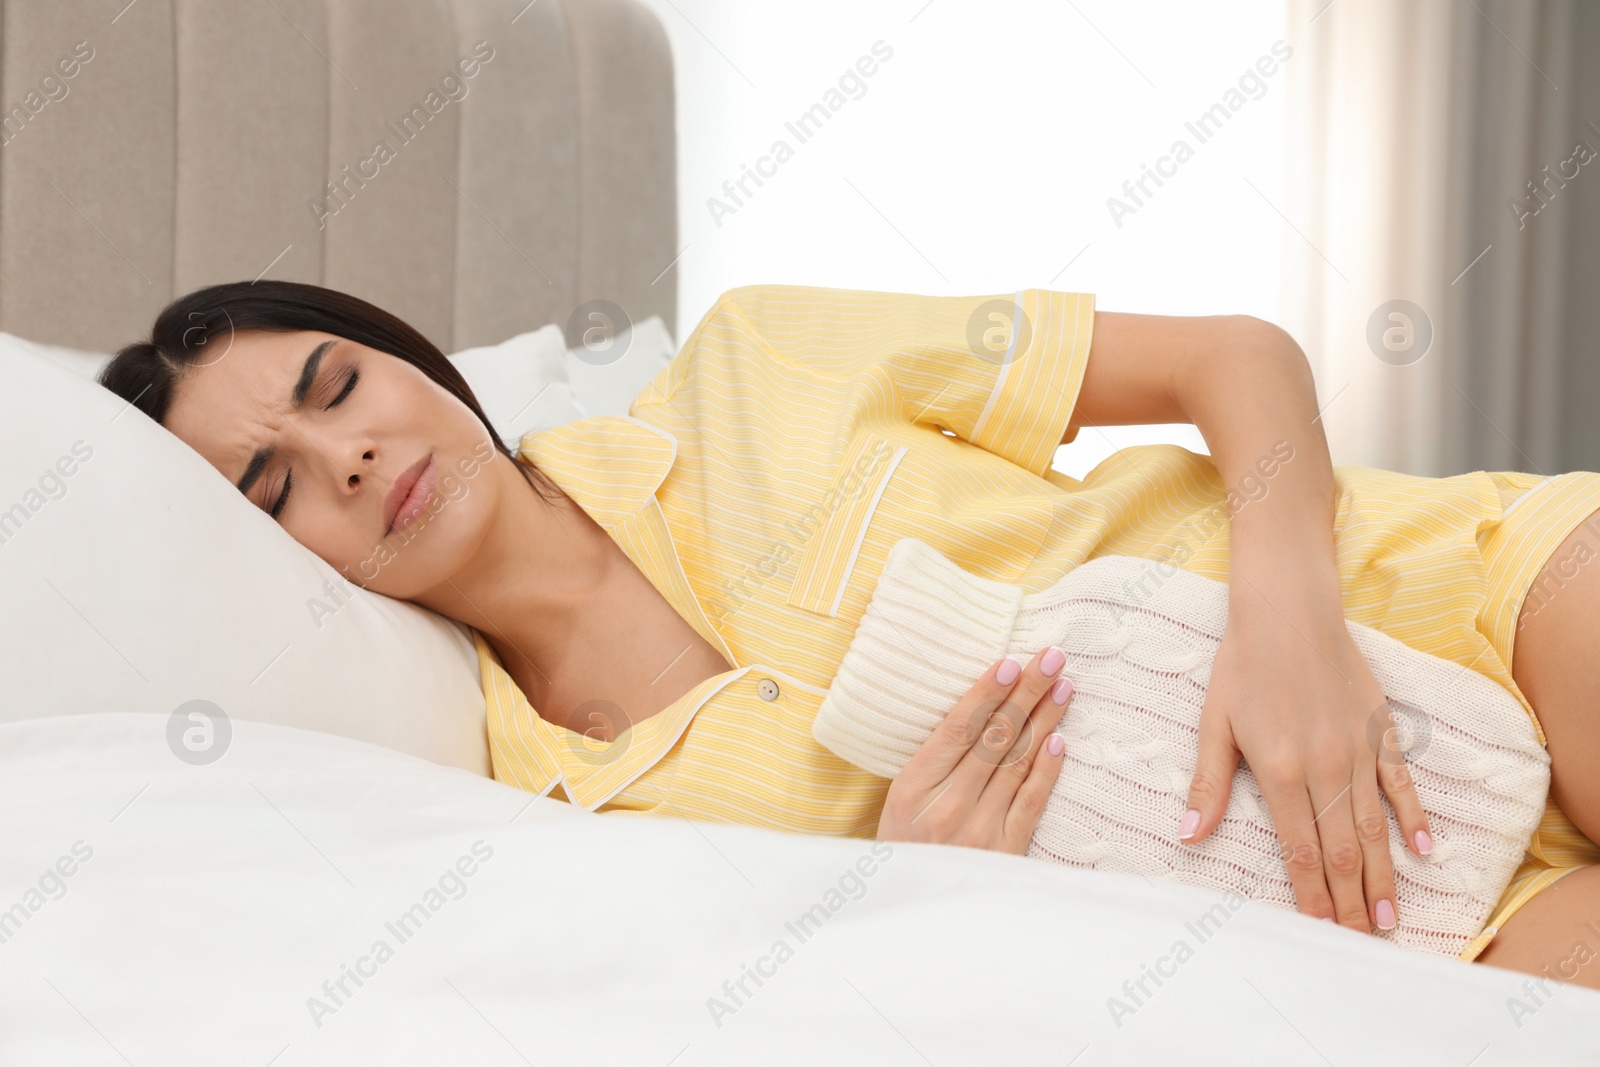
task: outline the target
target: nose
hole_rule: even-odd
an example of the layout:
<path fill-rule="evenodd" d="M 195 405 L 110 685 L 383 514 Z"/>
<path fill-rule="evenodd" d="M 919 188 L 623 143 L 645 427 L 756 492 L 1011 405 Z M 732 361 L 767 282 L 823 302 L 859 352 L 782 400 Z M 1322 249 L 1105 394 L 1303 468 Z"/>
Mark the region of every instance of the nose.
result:
<path fill-rule="evenodd" d="M 331 424 L 331 420 L 307 419 L 294 421 L 294 430 L 305 447 L 303 451 L 309 470 L 317 472 L 317 477 L 331 477 L 335 493 L 346 497 L 356 495 L 364 483 L 372 484 L 379 447 L 376 438 L 366 429 Z"/>
<path fill-rule="evenodd" d="M 324 461 L 324 469 L 333 475 L 337 491 L 347 495 L 356 493 L 364 481 L 370 482 L 373 474 L 377 445 L 370 435 L 334 432 L 325 427 L 301 426 L 301 432 Z"/>
<path fill-rule="evenodd" d="M 346 458 L 340 461 L 340 470 L 343 477 L 343 489 L 347 494 L 353 493 L 359 489 L 363 476 L 370 476 L 375 450 L 367 445 L 363 445 L 358 452 L 354 447 L 346 450 Z"/>

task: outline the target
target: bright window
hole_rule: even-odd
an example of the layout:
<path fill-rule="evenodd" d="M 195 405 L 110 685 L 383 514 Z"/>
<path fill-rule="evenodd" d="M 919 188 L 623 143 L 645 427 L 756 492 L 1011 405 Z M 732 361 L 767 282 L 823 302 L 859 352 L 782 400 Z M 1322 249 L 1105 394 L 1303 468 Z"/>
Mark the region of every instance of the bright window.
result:
<path fill-rule="evenodd" d="M 890 4 L 840 0 L 648 0 L 672 36 L 679 90 L 680 336 L 687 334 L 721 291 L 762 281 L 943 294 L 1005 292 L 1032 286 L 1093 292 L 1101 309 L 1166 314 L 1248 313 L 1273 320 L 1277 312 L 1284 119 L 1284 6 L 1280 0 L 1246 0 L 1225 6 L 1154 0 L 1132 5 L 1099 0 L 913 0 Z M 1086 428 L 1056 456 L 1056 468 L 1078 477 L 1123 444 L 1166 440 L 1205 452 L 1198 430 L 1188 426 Z"/>

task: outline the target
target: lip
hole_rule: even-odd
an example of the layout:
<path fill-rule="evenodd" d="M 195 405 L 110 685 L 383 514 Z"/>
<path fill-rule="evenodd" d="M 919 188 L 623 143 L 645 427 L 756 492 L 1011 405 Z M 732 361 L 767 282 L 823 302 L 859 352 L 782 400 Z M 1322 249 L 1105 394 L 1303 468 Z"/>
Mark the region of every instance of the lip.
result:
<path fill-rule="evenodd" d="M 432 496 L 434 479 L 432 457 L 429 452 L 399 476 L 384 498 L 384 515 L 386 522 L 385 537 L 408 525 L 419 515 Z"/>

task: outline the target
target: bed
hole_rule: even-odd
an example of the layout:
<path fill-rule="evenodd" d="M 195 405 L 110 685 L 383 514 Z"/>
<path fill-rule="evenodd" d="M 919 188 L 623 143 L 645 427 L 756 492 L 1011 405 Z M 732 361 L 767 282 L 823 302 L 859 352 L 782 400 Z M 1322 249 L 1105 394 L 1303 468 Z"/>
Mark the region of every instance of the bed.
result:
<path fill-rule="evenodd" d="M 214 281 L 276 276 L 339 287 L 399 312 L 448 353 L 480 353 L 520 368 L 579 344 L 596 306 L 676 332 L 677 207 L 673 59 L 664 25 L 637 0 L 287 0 L 235 5 L 169 0 L 26 4 L 0 3 L 6 130 L 0 178 L 0 709 L 0 1062 L 21 1064 L 616 1063 L 1060 1063 L 1237 1062 L 1594 1063 L 1600 1056 L 1600 994 L 1406 951 L 1289 913 L 1136 877 L 1076 871 L 980 850 L 789 835 L 761 828 L 588 813 L 492 780 L 470 636 L 450 621 L 344 584 L 167 434 L 94 384 L 78 364 L 138 337 L 171 297 Z"/>

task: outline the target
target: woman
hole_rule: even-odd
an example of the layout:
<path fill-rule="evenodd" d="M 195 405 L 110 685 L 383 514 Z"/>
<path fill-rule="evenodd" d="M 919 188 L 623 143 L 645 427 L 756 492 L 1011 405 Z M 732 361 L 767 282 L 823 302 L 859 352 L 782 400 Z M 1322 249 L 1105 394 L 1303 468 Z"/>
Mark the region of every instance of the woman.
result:
<path fill-rule="evenodd" d="M 1095 312 L 1091 296 L 1030 289 L 1009 297 L 937 297 L 791 286 L 750 286 L 726 292 L 623 417 L 595 417 L 526 436 L 516 457 L 499 443 L 463 381 L 437 349 L 398 319 L 355 298 L 313 286 L 269 281 L 212 286 L 177 300 L 159 315 L 150 339 L 122 349 L 100 380 L 186 441 L 301 542 L 365 588 L 421 604 L 473 627 L 488 700 L 491 753 L 497 778 L 597 810 L 741 821 L 805 832 L 941 841 L 1023 852 L 1062 758 L 1046 741 L 1070 693 L 1044 650 L 1018 671 L 994 664 L 892 786 L 841 761 L 812 740 L 810 724 L 894 542 L 915 535 L 970 573 L 1040 589 L 1090 557 L 1114 553 L 1164 560 L 1230 584 L 1229 622 L 1211 674 L 1188 813 L 1172 833 L 1197 843 L 1217 825 L 1241 754 L 1261 781 L 1302 911 L 1364 931 L 1395 923 L 1383 797 L 1419 854 L 1432 845 L 1403 764 L 1381 761 L 1368 741 L 1369 714 L 1384 698 L 1342 624 L 1345 616 L 1486 675 L 1519 697 L 1552 757 L 1551 803 L 1524 864 L 1466 957 L 1600 987 L 1600 969 L 1563 966 L 1600 898 L 1600 782 L 1593 774 L 1600 686 L 1580 654 L 1600 633 L 1600 594 L 1585 520 L 1600 509 L 1600 475 L 1485 473 L 1430 480 L 1354 466 L 1331 470 L 1306 359 L 1284 331 L 1246 316 L 1179 318 Z M 1168 444 L 1122 449 L 1079 482 L 1049 468 L 1054 451 L 1086 425 L 1193 421 L 1211 448 L 1208 458 Z M 1028 747 L 1022 760 L 983 751 L 991 713 Z"/>

